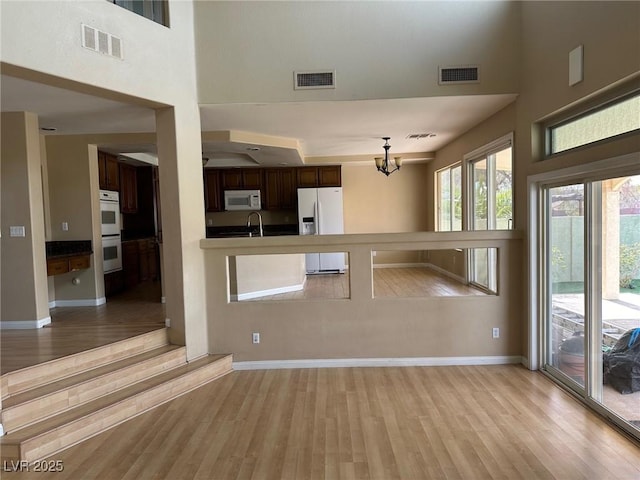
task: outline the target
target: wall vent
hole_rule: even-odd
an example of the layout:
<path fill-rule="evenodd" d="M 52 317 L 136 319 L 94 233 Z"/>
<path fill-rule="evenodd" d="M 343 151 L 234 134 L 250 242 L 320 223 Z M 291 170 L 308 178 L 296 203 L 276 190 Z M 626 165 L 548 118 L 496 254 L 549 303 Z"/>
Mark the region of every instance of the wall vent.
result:
<path fill-rule="evenodd" d="M 319 71 L 294 71 L 294 89 L 335 89 L 335 70 L 323 70 Z"/>
<path fill-rule="evenodd" d="M 466 65 L 462 66 L 455 66 L 439 67 L 439 84 L 460 84 L 479 83 L 479 66 L 475 65 Z"/>
<path fill-rule="evenodd" d="M 82 24 L 82 46 L 90 50 L 119 59 L 123 59 L 122 41 L 121 39 L 110 34 L 97 29 L 88 25 Z"/>

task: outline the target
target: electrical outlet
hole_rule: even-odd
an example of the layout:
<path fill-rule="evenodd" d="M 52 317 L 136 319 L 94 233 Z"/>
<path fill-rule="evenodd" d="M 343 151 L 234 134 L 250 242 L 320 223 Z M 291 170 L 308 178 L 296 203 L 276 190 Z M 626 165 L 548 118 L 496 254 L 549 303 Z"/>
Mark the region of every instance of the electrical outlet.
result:
<path fill-rule="evenodd" d="M 500 337 L 500 330 L 498 327 L 494 327 L 492 330 L 492 336 L 495 340 L 496 339 Z"/>
<path fill-rule="evenodd" d="M 68 222 L 62 222 L 61 227 L 63 231 L 68 231 L 69 229 L 69 227 Z"/>
<path fill-rule="evenodd" d="M 169 318 L 165 318 L 165 326 L 168 328 L 170 328 L 171 322 Z"/>
<path fill-rule="evenodd" d="M 255 332 L 253 333 L 252 334 L 252 343 L 255 344 L 259 344 L 260 342 L 260 333 Z"/>

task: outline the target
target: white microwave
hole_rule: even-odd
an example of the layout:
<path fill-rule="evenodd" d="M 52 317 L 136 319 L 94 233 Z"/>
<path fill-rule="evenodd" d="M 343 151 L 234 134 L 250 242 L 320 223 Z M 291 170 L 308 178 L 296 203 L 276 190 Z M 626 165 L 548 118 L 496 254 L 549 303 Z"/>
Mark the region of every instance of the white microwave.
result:
<path fill-rule="evenodd" d="M 224 210 L 261 210 L 261 199 L 260 190 L 224 190 Z"/>

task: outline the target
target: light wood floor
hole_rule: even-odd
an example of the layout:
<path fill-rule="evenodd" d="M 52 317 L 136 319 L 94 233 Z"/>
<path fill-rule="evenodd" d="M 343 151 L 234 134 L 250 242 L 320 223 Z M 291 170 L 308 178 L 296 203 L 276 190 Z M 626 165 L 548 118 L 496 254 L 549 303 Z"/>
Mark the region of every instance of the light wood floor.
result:
<path fill-rule="evenodd" d="M 374 297 L 414 297 L 486 295 L 485 293 L 475 288 L 466 285 L 430 269 L 421 267 L 412 268 L 378 268 L 373 270 L 374 292 Z"/>
<path fill-rule="evenodd" d="M 374 297 L 415 297 L 487 295 L 482 291 L 459 282 L 430 269 L 417 267 L 409 268 L 377 268 L 373 270 L 374 292 Z M 343 274 L 307 275 L 304 289 L 300 291 L 267 296 L 251 299 L 244 301 L 320 299 L 337 299 L 350 297 L 349 280 L 348 270 Z"/>
<path fill-rule="evenodd" d="M 160 282 L 147 282 L 136 288 L 111 298 L 103 305 L 95 307 L 58 307 L 51 310 L 52 323 L 44 328 L 27 330 L 3 330 L 0 334 L 0 370 L 2 374 L 121 340 L 164 327 L 165 312 L 164 305 L 160 303 Z"/>
<path fill-rule="evenodd" d="M 307 275 L 303 290 L 273 295 L 264 296 L 243 301 L 288 300 L 328 299 L 341 299 L 350 298 L 350 292 L 349 285 L 350 283 L 348 270 L 341 274 L 337 273 L 333 274 L 321 274 Z"/>
<path fill-rule="evenodd" d="M 504 366 L 310 369 L 298 370 L 237 371 L 50 458 L 64 463 L 63 473 L 3 474 L 3 479 L 192 479 L 215 480 L 254 479 L 379 479 L 383 480 L 478 479 L 556 479 L 561 480 L 640 479 L 640 448 L 542 375 L 514 365 Z"/>

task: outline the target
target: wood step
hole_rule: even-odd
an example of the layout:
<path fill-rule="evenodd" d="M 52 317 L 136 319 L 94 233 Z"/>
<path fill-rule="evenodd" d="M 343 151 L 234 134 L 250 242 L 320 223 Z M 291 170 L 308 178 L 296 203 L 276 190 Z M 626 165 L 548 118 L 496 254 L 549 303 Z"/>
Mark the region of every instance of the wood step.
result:
<path fill-rule="evenodd" d="M 8 397 L 60 379 L 75 375 L 84 371 L 151 350 L 168 344 L 167 328 L 163 328 L 127 339 L 36 365 L 4 374 L 0 378 L 0 392 L 3 404 Z"/>
<path fill-rule="evenodd" d="M 146 411 L 192 390 L 232 371 L 232 355 L 210 355 L 127 387 L 16 431 L 1 438 L 0 443 L 3 461 L 24 460 L 30 462 L 44 458 L 87 439 Z"/>
<path fill-rule="evenodd" d="M 69 377 L 14 395 L 3 401 L 2 408 L 2 422 L 5 432 L 11 433 L 15 430 L 57 414 L 144 379 L 146 379 L 170 369 L 186 363 L 186 347 L 167 345 Z"/>

